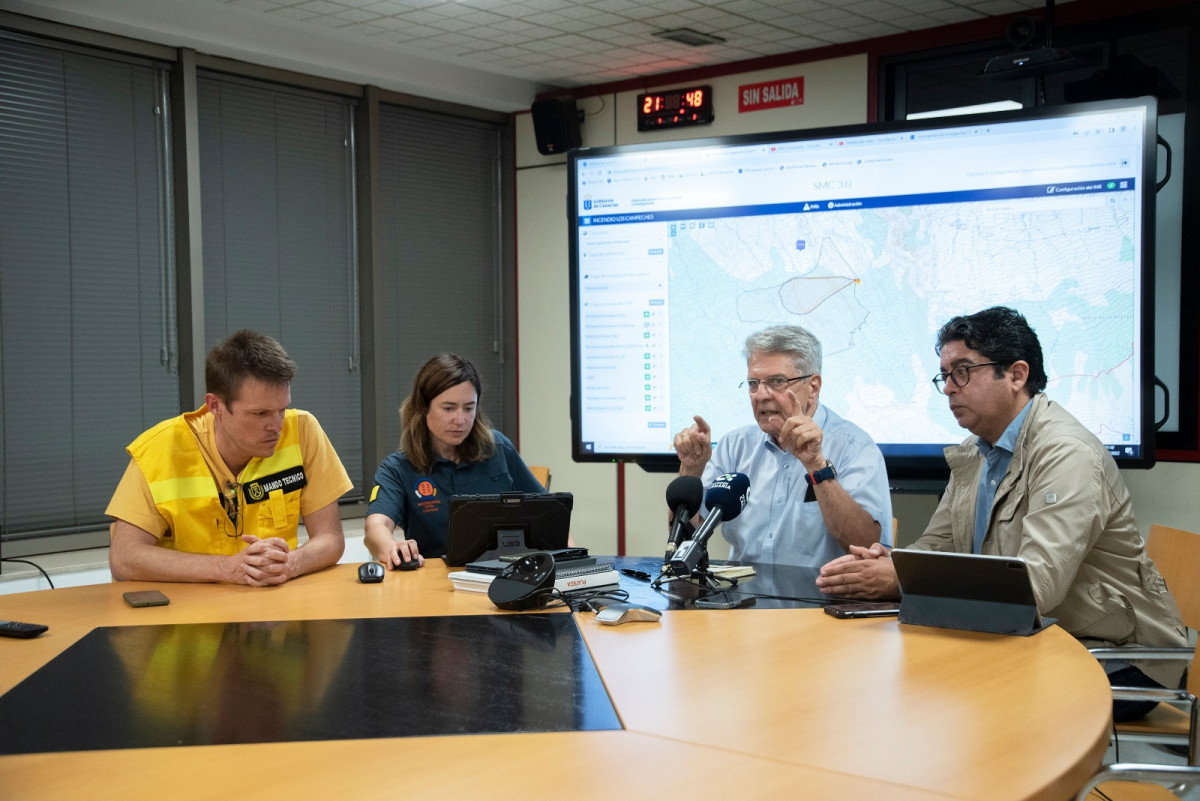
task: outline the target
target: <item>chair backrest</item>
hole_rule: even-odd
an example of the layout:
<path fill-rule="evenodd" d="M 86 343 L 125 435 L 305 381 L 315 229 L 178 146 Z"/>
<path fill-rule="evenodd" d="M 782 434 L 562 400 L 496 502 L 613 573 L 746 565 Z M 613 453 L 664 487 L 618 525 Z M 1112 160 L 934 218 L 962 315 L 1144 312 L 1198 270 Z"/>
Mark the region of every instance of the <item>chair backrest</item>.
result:
<path fill-rule="evenodd" d="M 1163 576 L 1180 610 L 1184 624 L 1191 629 L 1200 629 L 1200 534 L 1160 525 L 1152 525 L 1147 540 L 1147 552 Z"/>
<path fill-rule="evenodd" d="M 545 466 L 538 466 L 528 465 L 530 471 L 538 481 L 542 484 L 545 489 L 549 490 L 551 481 L 551 477 L 549 468 Z"/>

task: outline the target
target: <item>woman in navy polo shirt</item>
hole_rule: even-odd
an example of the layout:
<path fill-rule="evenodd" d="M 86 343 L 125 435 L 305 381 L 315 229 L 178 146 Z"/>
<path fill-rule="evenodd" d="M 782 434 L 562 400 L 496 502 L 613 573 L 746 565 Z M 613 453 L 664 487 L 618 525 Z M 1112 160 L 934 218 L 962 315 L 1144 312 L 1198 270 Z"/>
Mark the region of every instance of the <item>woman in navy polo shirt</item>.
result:
<path fill-rule="evenodd" d="M 450 496 L 465 494 L 493 494 L 507 491 L 544 492 L 544 488 L 530 472 L 509 439 L 491 427 L 486 415 L 477 407 L 482 390 L 479 374 L 469 361 L 453 354 L 441 354 L 429 360 L 417 373 L 411 395 L 403 402 L 400 412 L 402 433 L 399 450 L 389 455 L 378 468 L 365 523 L 365 544 L 374 558 L 392 569 L 404 562 L 445 555 Z"/>

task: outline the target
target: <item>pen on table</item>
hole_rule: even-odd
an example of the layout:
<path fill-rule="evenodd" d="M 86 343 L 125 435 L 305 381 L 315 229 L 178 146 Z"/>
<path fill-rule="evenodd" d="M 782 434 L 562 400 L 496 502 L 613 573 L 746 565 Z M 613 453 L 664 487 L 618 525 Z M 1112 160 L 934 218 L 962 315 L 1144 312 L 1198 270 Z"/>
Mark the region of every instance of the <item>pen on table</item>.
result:
<path fill-rule="evenodd" d="M 652 577 L 648 572 L 627 568 L 622 568 L 621 571 L 625 575 L 645 581 L 650 581 Z"/>

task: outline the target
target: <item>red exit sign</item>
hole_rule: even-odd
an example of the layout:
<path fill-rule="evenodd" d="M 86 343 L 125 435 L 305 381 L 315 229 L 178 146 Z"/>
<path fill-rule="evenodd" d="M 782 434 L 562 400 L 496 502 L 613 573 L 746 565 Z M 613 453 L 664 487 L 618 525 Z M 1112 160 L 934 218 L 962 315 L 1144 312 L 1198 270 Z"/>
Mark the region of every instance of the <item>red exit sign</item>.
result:
<path fill-rule="evenodd" d="M 738 95 L 738 113 L 804 104 L 804 77 L 797 77 L 739 86 Z"/>

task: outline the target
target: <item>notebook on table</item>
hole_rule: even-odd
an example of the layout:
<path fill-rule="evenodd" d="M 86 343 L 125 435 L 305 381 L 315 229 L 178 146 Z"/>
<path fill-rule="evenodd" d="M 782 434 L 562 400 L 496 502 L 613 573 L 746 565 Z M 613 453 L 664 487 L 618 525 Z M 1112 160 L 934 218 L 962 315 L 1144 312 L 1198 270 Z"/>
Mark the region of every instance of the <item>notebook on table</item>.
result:
<path fill-rule="evenodd" d="M 577 561 L 589 564 L 577 564 L 570 562 L 560 565 L 556 564 L 554 587 L 564 593 L 583 589 L 592 590 L 618 586 L 620 577 L 612 561 L 598 561 L 591 558 Z M 474 570 L 476 563 L 472 563 L 463 571 L 453 572 L 447 575 L 455 589 L 476 592 L 485 592 L 498 573 Z"/>

